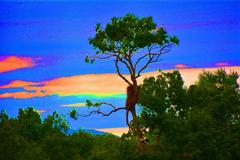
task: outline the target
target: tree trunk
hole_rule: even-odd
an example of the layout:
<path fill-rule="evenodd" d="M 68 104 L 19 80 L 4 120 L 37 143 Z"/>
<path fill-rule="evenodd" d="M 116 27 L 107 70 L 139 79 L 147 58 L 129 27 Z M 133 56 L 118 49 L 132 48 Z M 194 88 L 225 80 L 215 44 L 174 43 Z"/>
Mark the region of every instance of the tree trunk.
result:
<path fill-rule="evenodd" d="M 142 142 L 144 141 L 144 137 L 143 132 L 141 128 L 140 123 L 137 116 L 136 109 L 136 105 L 139 98 L 139 94 L 138 87 L 136 79 L 134 82 L 133 80 L 134 96 L 135 102 L 133 104 L 130 109 L 131 115 L 132 113 L 132 117 L 133 123 L 135 128 L 133 129 L 136 131 L 134 131 L 138 137 L 139 141 Z"/>
<path fill-rule="evenodd" d="M 137 135 L 139 142 L 144 142 L 144 135 L 140 125 L 140 123 L 137 116 L 136 109 L 136 105 L 138 101 L 139 95 L 137 80 L 136 80 L 135 76 L 133 76 L 131 77 L 133 84 L 127 87 L 127 93 L 126 106 L 127 110 L 126 115 L 127 124 L 133 132 L 136 136 Z M 128 119 L 128 113 L 131 112 L 132 116 L 132 124 L 129 124 Z"/>
<path fill-rule="evenodd" d="M 139 121 L 137 117 L 136 110 L 135 106 L 133 106 L 130 111 L 132 115 L 133 120 L 133 124 L 135 128 L 134 127 L 134 131 L 137 135 L 140 141 L 142 141 L 144 138 L 144 136 L 141 128 L 140 125 Z"/>

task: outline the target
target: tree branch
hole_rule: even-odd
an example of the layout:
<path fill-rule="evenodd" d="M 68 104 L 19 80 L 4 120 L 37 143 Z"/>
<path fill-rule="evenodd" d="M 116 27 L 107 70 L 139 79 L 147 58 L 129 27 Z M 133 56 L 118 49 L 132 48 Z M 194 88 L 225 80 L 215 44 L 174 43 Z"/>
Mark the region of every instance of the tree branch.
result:
<path fill-rule="evenodd" d="M 133 65 L 132 61 L 131 56 L 132 53 L 130 52 L 126 57 L 126 59 L 128 62 L 130 66 L 130 71 L 131 79 L 134 85 L 135 83 L 136 85 L 135 73 L 135 69 L 136 69 Z"/>
<path fill-rule="evenodd" d="M 118 56 L 115 61 L 115 66 L 117 70 L 117 74 L 127 83 L 130 85 L 133 85 L 126 79 L 127 78 L 123 76 L 120 72 L 118 64 L 119 58 Z"/>
<path fill-rule="evenodd" d="M 102 112 L 100 108 L 99 106 L 97 110 L 93 110 L 90 112 L 88 113 L 90 114 L 84 115 L 80 115 L 78 116 L 87 117 L 93 114 L 100 114 L 104 116 L 108 116 L 115 112 L 117 112 L 119 110 L 124 110 L 128 109 L 125 107 L 115 108 L 110 111 L 111 112 L 106 113 Z"/>
<path fill-rule="evenodd" d="M 97 56 L 92 57 L 95 59 L 108 59 L 114 57 L 111 55 L 103 57 Z"/>
<path fill-rule="evenodd" d="M 123 107 L 118 108 L 114 109 L 113 110 L 107 113 L 104 113 L 100 111 L 95 112 L 98 114 L 102 114 L 104 116 L 108 116 L 115 112 L 119 110 L 125 110 L 127 108 Z"/>
<path fill-rule="evenodd" d="M 169 52 L 171 47 L 171 44 L 169 44 L 164 46 L 156 53 L 151 53 L 152 47 L 149 48 L 148 46 L 148 53 L 139 58 L 135 64 L 137 66 L 138 63 L 143 59 L 148 56 L 149 56 L 149 59 L 148 60 L 138 72 L 136 78 L 140 77 L 142 75 L 140 75 L 143 70 L 148 67 L 149 64 L 159 61 L 159 57 L 164 54 Z"/>
<path fill-rule="evenodd" d="M 143 59 L 148 56 L 154 56 L 159 54 L 153 53 L 147 53 L 149 54 L 144 54 L 143 56 L 138 59 L 134 65 L 135 69 L 136 68 L 138 63 Z"/>
<path fill-rule="evenodd" d="M 120 57 L 120 53 L 116 55 L 115 54 L 116 58 L 119 58 L 119 61 L 123 63 L 124 65 L 125 63 L 125 65 L 128 69 L 130 74 L 132 75 L 132 70 L 130 66 L 129 65 L 125 60 L 128 60 L 126 58 L 124 59 Z"/>

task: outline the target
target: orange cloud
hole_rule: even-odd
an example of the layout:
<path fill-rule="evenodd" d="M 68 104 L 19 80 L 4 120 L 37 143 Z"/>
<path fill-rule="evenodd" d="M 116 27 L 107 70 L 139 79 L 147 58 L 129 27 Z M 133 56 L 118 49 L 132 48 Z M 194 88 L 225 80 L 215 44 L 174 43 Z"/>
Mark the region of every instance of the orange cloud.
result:
<path fill-rule="evenodd" d="M 58 78 L 50 80 L 39 82 L 15 81 L 13 81 L 6 85 L 0 86 L 0 89 L 11 88 L 22 88 L 26 91 L 20 92 L 8 92 L 0 94 L 0 98 L 25 98 L 40 97 L 57 94 L 61 96 L 76 95 L 95 95 L 102 96 L 106 95 L 109 96 L 126 93 L 127 84 L 115 74 L 88 74 L 84 75 L 80 75 L 65 77 Z M 213 72 L 219 68 L 192 68 L 185 70 L 179 70 L 183 78 L 185 86 L 188 86 L 194 83 L 197 79 L 199 74 L 203 72 L 204 70 Z M 138 83 L 141 84 L 144 78 L 152 76 L 157 76 L 160 72 L 149 72 L 143 74 L 139 79 Z M 226 72 L 237 71 L 240 75 L 240 66 L 233 67 L 225 67 Z M 172 72 L 172 70 L 166 70 L 162 72 Z M 129 80 L 129 76 L 125 75 Z"/>
<path fill-rule="evenodd" d="M 24 98 L 39 97 L 57 94 L 61 96 L 86 94 L 93 95 L 109 95 L 125 93 L 126 85 L 116 74 L 90 74 L 88 75 L 79 75 L 75 76 L 63 77 L 45 81 L 39 82 L 30 82 L 17 80 L 13 81 L 6 85 L 0 86 L 0 89 L 13 88 L 23 88 L 27 92 L 16 92 L 6 93 L 0 94 L 0 98 Z"/>
<path fill-rule="evenodd" d="M 39 92 L 29 92 L 25 91 L 27 92 L 8 92 L 1 94 L 0 93 L 0 98 L 28 98 L 37 97 L 41 97 L 46 96 L 46 94 Z"/>
<path fill-rule="evenodd" d="M 177 64 L 173 67 L 177 69 L 183 69 L 188 68 L 190 67 L 184 64 Z"/>
<path fill-rule="evenodd" d="M 9 56 L 5 57 L 4 59 L 0 60 L 0 73 L 11 71 L 23 68 L 27 68 L 35 66 L 34 62 L 33 62 L 32 58 L 26 57 Z"/>
<path fill-rule="evenodd" d="M 9 88 L 19 88 L 19 87 L 23 88 L 36 85 L 39 85 L 41 83 L 33 82 L 24 81 L 18 80 L 14 80 L 16 81 L 13 81 L 10 83 L 6 85 L 0 86 L 0 89 Z"/>
<path fill-rule="evenodd" d="M 44 86 L 41 89 L 46 91 L 47 94 L 56 94 L 64 96 L 64 95 L 85 94 L 114 94 L 125 93 L 125 89 L 124 86 L 126 86 L 126 84 L 115 74 L 87 74 L 85 75 L 81 75 L 66 77 L 59 78 L 47 81 L 44 82 Z M 119 87 L 119 86 L 123 86 L 123 87 Z"/>

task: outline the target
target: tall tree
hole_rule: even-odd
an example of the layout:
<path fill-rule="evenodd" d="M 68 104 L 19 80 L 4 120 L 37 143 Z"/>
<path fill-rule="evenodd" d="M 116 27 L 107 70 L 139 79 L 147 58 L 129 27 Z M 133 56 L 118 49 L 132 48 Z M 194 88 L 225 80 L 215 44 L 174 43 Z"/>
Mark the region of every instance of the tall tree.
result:
<path fill-rule="evenodd" d="M 175 36 L 169 36 L 166 31 L 162 26 L 158 27 L 151 17 L 144 17 L 140 18 L 132 14 L 128 14 L 122 17 L 113 17 L 109 23 L 103 28 L 101 24 L 97 24 L 95 29 L 96 33 L 94 37 L 89 39 L 89 43 L 93 46 L 97 53 L 93 56 L 87 56 L 84 61 L 92 63 L 98 59 L 103 60 L 110 59 L 114 60 L 117 74 L 128 84 L 128 93 L 127 102 L 125 107 L 118 108 L 111 104 L 105 102 L 96 104 L 89 102 L 88 105 L 91 106 L 109 105 L 113 109 L 108 113 L 103 113 L 99 108 L 91 112 L 92 113 L 103 114 L 101 115 L 107 116 L 116 111 L 121 110 L 126 110 L 126 120 L 128 125 L 132 130 L 139 138 L 143 138 L 143 133 L 140 126 L 137 116 L 136 111 L 136 105 L 138 98 L 139 93 L 138 86 L 138 79 L 142 73 L 150 64 L 158 62 L 160 60 L 160 56 L 169 52 L 172 47 L 179 44 L 179 39 Z M 130 78 L 126 77 L 120 69 L 126 69 L 130 76 Z M 131 124 L 128 123 L 128 118 L 130 112 L 133 119 Z"/>

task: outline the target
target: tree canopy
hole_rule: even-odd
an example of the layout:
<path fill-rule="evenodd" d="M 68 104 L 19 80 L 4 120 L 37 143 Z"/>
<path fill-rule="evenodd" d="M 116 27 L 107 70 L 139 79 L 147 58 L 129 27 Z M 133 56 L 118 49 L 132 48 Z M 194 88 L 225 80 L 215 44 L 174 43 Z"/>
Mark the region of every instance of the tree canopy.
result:
<path fill-rule="evenodd" d="M 238 139 L 240 139 L 239 126 L 240 128 L 240 98 L 239 85 L 237 82 L 238 74 L 234 72 L 228 74 L 223 70 L 219 70 L 215 73 L 209 72 L 205 72 L 199 75 L 199 79 L 197 83 L 188 88 L 183 86 L 183 81 L 179 72 L 175 71 L 172 73 L 163 73 L 156 77 L 157 78 L 152 77 L 145 79 L 143 84 L 140 87 L 140 98 L 139 102 L 143 107 L 141 115 L 141 123 L 152 143 L 155 143 L 161 147 L 164 147 L 165 151 L 172 155 L 181 159 L 238 159 L 240 156 L 237 151 L 240 147 Z"/>
<path fill-rule="evenodd" d="M 152 17 L 144 17 L 140 18 L 132 14 L 127 14 L 126 16 L 120 17 L 113 17 L 110 22 L 111 23 L 106 24 L 105 28 L 102 28 L 101 24 L 97 24 L 95 28 L 96 33 L 94 37 L 89 39 L 89 43 L 93 46 L 96 51 L 96 56 L 86 56 L 86 62 L 93 62 L 97 59 L 111 59 L 111 58 L 115 61 L 117 72 L 121 78 L 125 81 L 130 85 L 132 85 L 136 78 L 140 77 L 141 72 L 146 68 L 152 63 L 158 62 L 161 55 L 169 52 L 171 47 L 179 44 L 179 39 L 175 36 L 169 36 L 166 31 L 162 26 L 157 26 L 157 24 L 153 21 Z M 120 72 L 119 63 L 128 69 L 132 82 L 126 79 Z M 143 66 L 137 66 L 141 64 Z"/>

